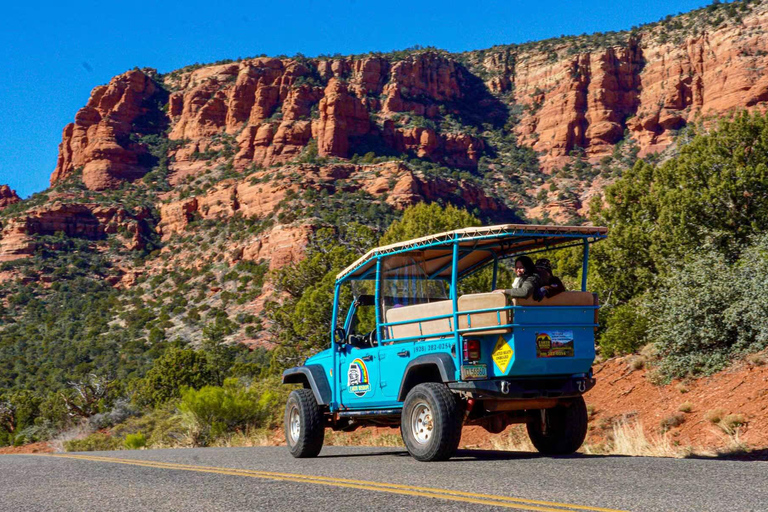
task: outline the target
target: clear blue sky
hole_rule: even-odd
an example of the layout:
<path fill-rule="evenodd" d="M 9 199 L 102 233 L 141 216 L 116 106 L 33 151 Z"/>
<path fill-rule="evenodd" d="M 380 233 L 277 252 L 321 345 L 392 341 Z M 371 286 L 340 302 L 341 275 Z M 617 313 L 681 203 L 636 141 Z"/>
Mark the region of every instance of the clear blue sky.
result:
<path fill-rule="evenodd" d="M 46 188 L 55 165 L 62 129 L 87 101 L 92 88 L 133 67 L 153 67 L 164 73 L 194 63 L 264 54 L 350 54 L 401 49 L 416 45 L 434 46 L 451 51 L 482 49 L 498 44 L 520 43 L 554 36 L 620 30 L 709 4 L 707 0 L 672 0 L 657 2 L 630 0 L 540 1 L 525 0 L 401 2 L 295 0 L 291 2 L 203 2 L 195 0 L 180 2 L 125 2 L 115 1 L 35 2 L 15 0 L 4 3 L 0 26 L 0 184 L 8 184 L 24 197 Z"/>

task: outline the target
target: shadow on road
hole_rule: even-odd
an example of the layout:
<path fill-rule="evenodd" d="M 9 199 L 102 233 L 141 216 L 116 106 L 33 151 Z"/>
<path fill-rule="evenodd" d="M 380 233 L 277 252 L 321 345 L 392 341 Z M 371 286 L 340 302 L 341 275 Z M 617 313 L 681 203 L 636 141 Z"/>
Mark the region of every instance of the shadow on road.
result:
<path fill-rule="evenodd" d="M 328 458 L 341 458 L 364 457 L 387 456 L 410 456 L 407 451 L 383 451 L 381 452 L 350 453 L 334 454 L 330 454 L 322 453 L 318 457 L 319 459 Z"/>
<path fill-rule="evenodd" d="M 632 456 L 616 454 L 586 454 L 576 453 L 571 455 L 555 456 L 547 456 L 532 452 L 464 449 L 458 451 L 450 460 L 453 462 L 470 461 L 522 460 L 544 458 L 575 459 L 622 458 L 627 458 Z M 685 459 L 716 461 L 768 461 L 768 448 L 749 452 L 725 453 L 712 456 L 696 455 L 688 455 Z M 331 454 L 322 454 L 317 458 L 343 458 L 393 456 L 398 457 L 411 457 L 405 449 L 401 451 L 385 451 Z"/>
<path fill-rule="evenodd" d="M 759 449 L 757 450 L 753 450 L 746 452 L 722 453 L 713 456 L 695 455 L 690 455 L 685 458 L 690 459 L 700 460 L 735 461 L 768 461 L 768 449 Z"/>

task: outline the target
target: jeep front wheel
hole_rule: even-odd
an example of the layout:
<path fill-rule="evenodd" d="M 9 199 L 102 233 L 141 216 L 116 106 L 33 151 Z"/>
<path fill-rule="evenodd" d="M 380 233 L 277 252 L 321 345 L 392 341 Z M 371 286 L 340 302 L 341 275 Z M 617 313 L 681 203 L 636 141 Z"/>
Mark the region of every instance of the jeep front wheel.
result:
<path fill-rule="evenodd" d="M 534 417 L 527 424 L 528 435 L 535 448 L 541 453 L 547 455 L 566 455 L 574 453 L 583 443 L 587 432 L 588 412 L 582 396 L 573 399 L 567 404 L 562 404 L 550 409 L 537 411 Z"/>
<path fill-rule="evenodd" d="M 444 384 L 436 383 L 424 383 L 416 386 L 407 394 L 401 414 L 401 431 L 404 443 L 410 454 L 419 461 L 430 461 L 447 460 L 454 454 L 460 441 L 463 418 L 463 407 L 458 399 Z"/>
<path fill-rule="evenodd" d="M 318 404 L 311 389 L 299 389 L 291 392 L 287 402 L 285 416 L 285 432 L 286 440 L 290 453 L 297 458 L 307 458 L 317 456 L 322 449 L 324 438 L 324 430 L 322 410 Z"/>

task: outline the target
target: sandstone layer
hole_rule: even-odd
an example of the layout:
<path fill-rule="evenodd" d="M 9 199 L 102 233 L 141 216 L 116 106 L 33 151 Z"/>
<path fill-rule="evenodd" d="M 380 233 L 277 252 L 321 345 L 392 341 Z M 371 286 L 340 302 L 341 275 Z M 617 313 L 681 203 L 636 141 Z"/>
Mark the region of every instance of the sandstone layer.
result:
<path fill-rule="evenodd" d="M 0 232 L 0 262 L 13 260 L 26 257 L 32 254 L 36 247 L 35 235 L 54 235 L 62 233 L 70 237 L 98 240 L 103 239 L 106 235 L 121 232 L 125 248 L 129 250 L 142 249 L 149 234 L 149 227 L 145 221 L 150 215 L 149 211 L 141 208 L 133 212 L 129 212 L 125 208 L 117 206 L 110 207 L 96 204 L 55 202 L 31 210 L 5 223 Z"/>

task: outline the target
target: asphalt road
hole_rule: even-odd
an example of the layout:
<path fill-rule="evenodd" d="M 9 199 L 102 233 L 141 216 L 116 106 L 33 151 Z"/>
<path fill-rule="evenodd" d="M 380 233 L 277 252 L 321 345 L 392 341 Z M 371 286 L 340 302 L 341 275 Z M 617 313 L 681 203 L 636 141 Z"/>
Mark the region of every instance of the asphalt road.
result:
<path fill-rule="evenodd" d="M 582 456 L 550 458 L 515 452 L 460 451 L 450 462 L 419 463 L 402 450 L 385 448 L 325 447 L 317 459 L 292 459 L 285 448 L 223 448 L 133 451 L 51 455 L 0 455 L 0 511 L 160 510 L 164 511 L 317 510 L 351 511 L 414 510 L 463 510 L 610 511 L 768 511 L 768 462 L 640 458 L 609 456 Z"/>

